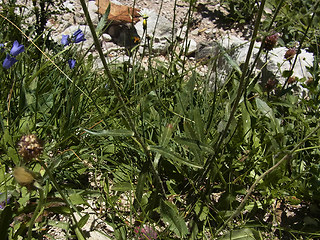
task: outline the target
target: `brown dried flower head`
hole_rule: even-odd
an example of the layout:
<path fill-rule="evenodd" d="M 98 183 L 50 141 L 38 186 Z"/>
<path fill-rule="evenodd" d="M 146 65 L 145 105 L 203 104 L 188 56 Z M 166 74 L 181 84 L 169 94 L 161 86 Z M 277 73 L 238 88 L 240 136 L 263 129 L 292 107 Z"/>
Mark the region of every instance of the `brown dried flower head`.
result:
<path fill-rule="evenodd" d="M 296 49 L 294 48 L 289 48 L 286 52 L 284 56 L 285 59 L 290 60 L 294 57 L 296 53 Z"/>
<path fill-rule="evenodd" d="M 266 90 L 266 91 L 270 92 L 275 88 L 278 83 L 278 81 L 274 79 L 268 79 L 268 80 L 265 86 Z"/>
<path fill-rule="evenodd" d="M 289 77 L 288 82 L 288 84 L 292 84 L 296 82 L 296 78 L 294 76 L 290 76 L 292 77 Z"/>
<path fill-rule="evenodd" d="M 30 135 L 26 135 L 22 137 L 18 144 L 19 149 L 19 153 L 22 158 L 26 161 L 29 161 L 33 159 L 38 157 L 42 152 L 43 151 L 43 147 L 41 142 L 37 137 L 36 135 L 32 134 Z"/>
<path fill-rule="evenodd" d="M 277 33 L 274 34 L 266 37 L 266 38 L 264 42 L 264 49 L 268 51 L 272 50 L 275 46 L 276 45 L 279 38 L 279 34 Z"/>

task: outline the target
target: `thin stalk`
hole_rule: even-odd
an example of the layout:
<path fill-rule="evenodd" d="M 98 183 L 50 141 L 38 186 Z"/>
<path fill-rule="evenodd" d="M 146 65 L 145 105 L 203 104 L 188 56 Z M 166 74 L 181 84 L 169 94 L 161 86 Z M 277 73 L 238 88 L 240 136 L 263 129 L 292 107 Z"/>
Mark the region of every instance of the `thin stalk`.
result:
<path fill-rule="evenodd" d="M 112 76 L 108 66 L 105 58 L 98 38 L 93 24 L 86 5 L 85 0 L 80 0 L 86 19 L 93 37 L 94 43 L 105 70 L 106 76 L 108 77 L 111 88 L 113 89 L 117 98 L 122 106 L 123 109 L 124 119 L 127 123 L 130 128 L 134 133 L 134 137 L 139 144 L 142 148 L 147 158 L 148 162 L 150 165 L 151 169 L 155 176 L 157 181 L 161 188 L 162 193 L 164 196 L 165 192 L 164 187 L 162 182 L 156 170 L 153 166 L 152 162 L 150 158 L 150 153 L 147 147 L 136 128 L 131 116 L 121 93 L 118 88 Z"/>
<path fill-rule="evenodd" d="M 274 13 L 273 12 L 273 17 L 267 29 L 267 31 L 268 33 L 271 29 L 276 18 L 276 17 L 278 14 L 283 4 L 284 0 L 281 0 L 276 9 Z M 261 53 L 263 49 L 263 43 L 264 43 L 267 36 L 265 36 L 262 41 L 262 43 L 257 54 L 254 62 L 250 71 L 248 75 L 249 76 L 251 75 L 255 67 Z"/>
<path fill-rule="evenodd" d="M 39 161 L 41 165 L 45 170 L 46 174 L 48 174 L 49 178 L 51 182 L 62 198 L 71 210 L 71 208 L 75 210 L 79 215 L 81 218 L 81 215 L 78 210 L 68 199 L 59 186 L 52 173 L 50 170 L 43 161 Z M 78 221 L 77 221 L 73 212 L 74 211 L 70 211 L 71 213 L 72 220 L 75 227 L 75 231 L 82 235 L 82 238 L 85 239 L 81 230 L 78 225 Z"/>
<path fill-rule="evenodd" d="M 236 98 L 235 98 L 226 127 L 224 129 L 219 138 L 215 148 L 215 152 L 217 153 L 225 138 L 227 134 L 227 132 L 233 119 L 239 103 L 247 84 L 247 82 L 245 78 L 247 76 L 246 72 L 247 73 L 251 56 L 254 46 L 255 40 L 257 36 L 258 31 L 261 20 L 262 15 L 265 3 L 265 0 L 262 0 L 260 6 L 255 24 L 254 30 L 252 36 L 252 37 L 244 66 L 242 70 L 242 72 L 238 89 Z M 216 153 L 209 158 L 205 164 L 203 176 L 202 174 L 202 180 L 203 180 L 208 172 L 211 168 L 214 157 L 215 159 Z"/>
<path fill-rule="evenodd" d="M 39 213 L 42 207 L 43 203 L 44 196 L 43 191 L 43 190 L 39 188 L 38 190 L 39 194 L 39 198 L 38 203 L 34 212 L 33 213 L 32 217 L 29 223 L 28 232 L 28 236 L 27 240 L 31 240 L 32 238 L 32 229 L 35 221 L 38 216 Z"/>
<path fill-rule="evenodd" d="M 216 232 L 217 234 L 223 230 L 227 225 L 230 222 L 236 217 L 240 214 L 241 211 L 244 207 L 248 199 L 254 190 L 261 180 L 265 178 L 268 174 L 272 172 L 277 168 L 284 162 L 291 159 L 293 154 L 298 151 L 298 148 L 304 143 L 315 133 L 320 129 L 320 123 L 314 130 L 303 139 L 287 154 L 279 161 L 257 178 L 256 180 L 249 189 L 247 193 L 242 201 L 238 207 L 233 213 L 224 223 Z"/>

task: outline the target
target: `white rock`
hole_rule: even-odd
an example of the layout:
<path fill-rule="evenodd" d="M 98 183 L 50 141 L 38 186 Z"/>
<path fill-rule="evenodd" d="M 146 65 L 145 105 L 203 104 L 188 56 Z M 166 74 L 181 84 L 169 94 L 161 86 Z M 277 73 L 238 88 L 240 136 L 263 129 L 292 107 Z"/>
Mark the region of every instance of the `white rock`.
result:
<path fill-rule="evenodd" d="M 291 63 L 284 58 L 285 53 L 288 49 L 284 47 L 277 47 L 267 53 L 267 60 L 266 57 L 266 53 L 261 54 L 257 63 L 255 71 L 256 73 L 260 71 L 264 67 L 266 67 L 266 72 L 263 73 L 268 77 L 271 77 L 278 80 L 280 84 L 284 84 L 287 79 L 281 76 L 283 72 L 291 69 Z M 250 42 L 242 39 L 236 36 L 229 36 L 222 39 L 218 42 L 226 51 L 231 58 L 239 65 L 245 62 L 249 48 Z M 306 79 L 312 75 L 307 71 L 307 67 L 312 66 L 314 59 L 313 54 L 306 51 L 303 48 L 298 56 L 297 61 L 293 69 L 293 76 L 294 76 L 300 79 Z M 261 43 L 256 41 L 250 60 L 251 65 L 254 61 L 261 45 Z M 223 69 L 230 69 L 231 66 L 219 66 Z M 222 61 L 224 64 L 228 65 L 226 61 Z M 216 50 L 212 52 L 216 52 L 220 50 Z"/>
<path fill-rule="evenodd" d="M 108 42 L 112 41 L 112 37 L 108 34 L 107 33 L 103 33 L 101 36 L 102 40 L 106 42 Z"/>
<path fill-rule="evenodd" d="M 148 13 L 147 26 L 147 32 L 146 30 L 147 35 L 151 37 L 152 41 L 152 51 L 161 54 L 165 54 L 167 51 L 171 41 L 175 39 L 175 30 L 173 33 L 172 24 L 169 20 L 164 17 L 160 15 L 158 17 L 158 14 L 153 11 L 149 11 Z M 143 25 L 143 21 L 139 21 L 135 26 L 136 29 L 138 34 L 141 38 L 141 43 L 145 43 L 145 36 L 143 36 L 144 32 Z M 141 47 L 140 50 L 142 51 Z"/>
<path fill-rule="evenodd" d="M 97 25 L 99 21 L 98 14 L 97 15 L 98 8 L 96 4 L 95 5 L 95 1 L 89 1 L 87 7 L 88 7 L 88 11 L 91 19 L 93 23 L 93 24 Z"/>
<path fill-rule="evenodd" d="M 190 56 L 190 55 L 194 54 L 197 49 L 197 44 L 195 40 L 191 39 L 187 39 L 187 43 L 186 41 L 183 41 L 183 43 L 182 48 L 185 49 L 187 48 L 187 51 L 186 56 Z"/>

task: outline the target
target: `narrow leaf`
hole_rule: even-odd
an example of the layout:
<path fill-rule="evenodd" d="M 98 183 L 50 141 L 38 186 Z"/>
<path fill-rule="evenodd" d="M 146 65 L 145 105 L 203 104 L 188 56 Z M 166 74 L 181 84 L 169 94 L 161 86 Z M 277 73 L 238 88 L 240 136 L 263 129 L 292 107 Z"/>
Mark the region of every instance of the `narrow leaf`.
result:
<path fill-rule="evenodd" d="M 100 36 L 107 24 L 108 18 L 110 12 L 110 8 L 111 4 L 109 4 L 107 8 L 105 13 L 104 13 L 97 26 L 96 29 L 97 36 Z"/>
<path fill-rule="evenodd" d="M 114 136 L 125 137 L 129 137 L 134 136 L 134 135 L 133 131 L 124 129 L 113 130 L 109 130 L 93 131 L 88 130 L 84 129 L 87 133 L 97 136 Z"/>
<path fill-rule="evenodd" d="M 255 240 L 260 238 L 256 238 L 252 230 L 248 228 L 242 228 L 244 229 L 234 230 L 233 230 L 229 232 L 222 236 L 223 237 L 217 238 L 220 240 Z"/>
<path fill-rule="evenodd" d="M 183 145 L 185 145 L 191 148 L 197 148 L 202 151 L 210 153 L 214 153 L 213 149 L 209 146 L 200 142 L 200 141 L 195 140 L 187 138 L 175 137 L 174 140 L 179 143 Z"/>
<path fill-rule="evenodd" d="M 158 153 L 167 158 L 185 165 L 196 168 L 202 168 L 203 166 L 198 163 L 189 161 L 189 160 L 184 159 L 177 154 L 172 152 L 166 148 L 159 146 L 152 145 L 148 146 L 149 150 L 154 151 L 152 152 Z"/>
<path fill-rule="evenodd" d="M 176 206 L 171 203 L 167 201 L 161 201 L 160 205 L 160 209 L 161 215 L 164 221 L 168 223 L 170 225 L 170 229 L 175 232 L 178 236 L 178 237 L 183 238 L 187 233 L 188 235 L 188 230 L 185 222 L 183 218 L 179 215 L 178 214 L 178 210 Z"/>
<path fill-rule="evenodd" d="M 89 214 L 88 213 L 85 215 L 79 220 L 78 225 L 80 229 L 86 224 L 89 218 Z"/>

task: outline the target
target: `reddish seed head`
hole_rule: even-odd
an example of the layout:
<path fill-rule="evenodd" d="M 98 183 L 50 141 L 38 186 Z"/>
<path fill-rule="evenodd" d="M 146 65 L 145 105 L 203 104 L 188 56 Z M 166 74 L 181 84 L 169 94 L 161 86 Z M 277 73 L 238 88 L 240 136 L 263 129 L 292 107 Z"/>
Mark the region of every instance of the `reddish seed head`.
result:
<path fill-rule="evenodd" d="M 274 34 L 266 37 L 266 38 L 264 42 L 264 49 L 268 51 L 272 50 L 275 46 L 276 45 L 279 38 L 279 34 L 277 33 Z"/>
<path fill-rule="evenodd" d="M 266 91 L 270 92 L 271 91 L 275 88 L 278 82 L 277 80 L 273 79 L 268 79 L 268 80 L 265 86 Z"/>

